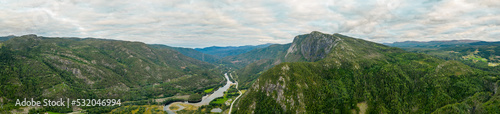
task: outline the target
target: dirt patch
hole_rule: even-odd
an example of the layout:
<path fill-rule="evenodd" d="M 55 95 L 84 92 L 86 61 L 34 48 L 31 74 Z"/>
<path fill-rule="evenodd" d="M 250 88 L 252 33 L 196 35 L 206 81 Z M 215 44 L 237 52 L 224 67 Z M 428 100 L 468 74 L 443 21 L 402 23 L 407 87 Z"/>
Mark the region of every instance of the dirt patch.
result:
<path fill-rule="evenodd" d="M 360 110 L 359 114 L 365 114 L 366 112 L 366 110 L 368 107 L 366 102 L 361 102 L 357 104 L 357 106 Z"/>

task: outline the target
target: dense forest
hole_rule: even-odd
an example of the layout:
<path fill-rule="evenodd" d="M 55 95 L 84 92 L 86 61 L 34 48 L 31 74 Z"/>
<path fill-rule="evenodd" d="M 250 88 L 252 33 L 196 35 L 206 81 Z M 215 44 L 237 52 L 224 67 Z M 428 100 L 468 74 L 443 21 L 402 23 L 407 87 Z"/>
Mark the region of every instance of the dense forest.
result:
<path fill-rule="evenodd" d="M 14 37 L 0 43 L 0 97 L 4 104 L 0 112 L 8 111 L 19 107 L 14 105 L 16 99 L 29 98 L 33 98 L 36 100 L 44 99 L 75 98 L 102 99 L 121 99 L 122 102 L 129 101 L 138 101 L 172 96 L 180 94 L 184 94 L 188 95 L 197 93 L 202 94 L 203 90 L 219 86 L 223 83 L 222 70 L 217 66 L 185 56 L 178 52 L 167 48 L 156 47 L 152 48 L 143 43 L 137 42 L 120 41 L 86 38 L 88 39 L 72 38 L 53 38 L 41 37 L 34 35 L 24 35 L 26 36 Z M 45 108 L 45 110 L 57 112 L 67 112 L 69 111 L 55 108 Z M 94 107 L 83 107 L 83 109 L 89 110 Z"/>
<path fill-rule="evenodd" d="M 315 62 L 304 62 L 282 63 L 262 73 L 250 89 L 237 104 L 238 109 L 234 113 L 336 113 L 364 112 L 369 113 L 462 113 L 498 113 L 500 104 L 497 88 L 500 83 L 500 78 L 497 74 L 473 68 L 458 61 L 448 61 L 424 54 L 411 53 L 404 50 L 349 37 L 337 34 L 333 34 L 337 43 L 330 45 L 335 45 L 325 58 Z"/>
<path fill-rule="evenodd" d="M 401 48 L 387 46 L 338 34 L 327 34 L 314 31 L 310 33 L 297 36 L 292 43 L 228 48 L 216 47 L 204 49 L 216 53 L 232 50 L 244 49 L 246 53 L 221 53 L 224 57 L 203 53 L 194 49 L 174 47 L 162 45 L 148 45 L 144 43 L 86 38 L 52 38 L 29 35 L 17 37 L 9 37 L 0 42 L 0 98 L 4 104 L 0 112 L 6 113 L 21 107 L 14 105 L 15 99 L 32 97 L 36 100 L 64 98 L 91 98 L 96 99 L 113 98 L 122 100 L 123 106 L 101 107 L 78 107 L 86 113 L 127 113 L 133 110 L 137 113 L 155 112 L 164 113 L 158 106 L 180 101 L 199 102 L 203 96 L 224 84 L 222 74 L 229 71 L 233 73 L 231 81 L 238 81 L 239 90 L 247 90 L 236 103 L 232 113 L 500 113 L 500 96 L 498 90 L 500 83 L 500 52 L 500 45 L 496 42 L 466 41 L 434 42 L 419 44 L 404 43 L 398 44 Z M 223 96 L 196 110 L 183 110 L 178 113 L 209 113 L 213 108 L 230 109 L 226 102 L 237 97 L 239 93 L 233 85 Z M 73 107 L 46 107 L 30 110 L 30 113 L 57 112 L 66 113 L 75 111 Z M 183 99 L 172 96 L 189 96 Z M 154 99 L 164 99 L 158 102 Z"/>

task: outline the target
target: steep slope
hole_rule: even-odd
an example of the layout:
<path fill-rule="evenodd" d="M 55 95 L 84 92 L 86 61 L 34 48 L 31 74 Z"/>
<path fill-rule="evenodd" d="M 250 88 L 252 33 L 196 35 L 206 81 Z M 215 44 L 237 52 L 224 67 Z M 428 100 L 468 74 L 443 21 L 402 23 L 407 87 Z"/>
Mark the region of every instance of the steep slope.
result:
<path fill-rule="evenodd" d="M 316 61 L 323 58 L 328 54 L 330 50 L 336 43 L 336 39 L 329 35 L 324 34 L 314 31 L 309 34 L 301 35 L 295 37 L 293 43 L 285 44 L 277 44 L 264 48 L 251 50 L 251 51 L 236 56 L 232 56 L 224 58 L 224 59 L 232 62 L 238 66 L 245 66 L 259 60 L 268 59 L 274 59 L 281 62 L 287 62 L 310 61 Z"/>
<path fill-rule="evenodd" d="M 189 48 L 175 47 L 165 46 L 167 45 L 153 44 L 155 45 L 150 45 L 151 47 L 159 49 L 164 48 L 171 49 L 180 52 L 182 54 L 195 59 L 203 61 L 214 64 L 219 63 L 220 63 L 220 61 L 221 57 L 216 56 L 208 54 L 202 53 L 194 49 Z"/>
<path fill-rule="evenodd" d="M 288 48 L 287 53 L 285 56 L 285 61 L 289 62 L 302 61 L 316 61 L 321 59 L 325 57 L 338 42 L 339 40 L 333 35 L 329 35 L 325 34 L 315 31 L 314 31 L 309 34 L 301 35 L 300 35 L 294 38 L 294 40 L 290 47 Z"/>
<path fill-rule="evenodd" d="M 77 98 L 121 98 L 124 100 L 135 100 L 157 96 L 171 96 L 184 91 L 201 91 L 205 87 L 218 85 L 223 79 L 220 72 L 213 65 L 183 55 L 176 51 L 164 48 L 160 49 L 152 48 L 145 44 L 140 42 L 116 41 L 112 40 L 68 38 L 53 38 L 39 37 L 35 35 L 25 35 L 27 36 L 16 37 L 4 42 L 0 49 L 0 80 L 2 84 L 0 87 L 0 97 L 9 99 L 28 98 L 58 98 L 62 97 Z"/>
<path fill-rule="evenodd" d="M 498 86 L 498 77 L 486 75 L 483 71 L 471 68 L 457 61 L 446 61 L 423 54 L 410 53 L 398 48 L 394 48 L 379 44 L 338 34 L 331 35 L 314 32 L 306 35 L 313 36 L 305 39 L 298 37 L 293 41 L 295 45 L 287 56 L 288 60 L 305 60 L 310 62 L 293 62 L 281 63 L 262 73 L 248 91 L 237 101 L 235 113 L 354 113 L 358 112 L 375 113 L 430 113 L 444 106 L 462 101 L 478 92 L 491 92 L 490 96 L 498 96 L 493 93 Z M 489 106 L 500 106 L 493 98 Z M 495 111 L 484 108 L 483 112 L 495 113 Z M 475 109 L 480 106 L 469 106 L 468 111 Z M 305 45 L 303 41 L 309 41 Z M 294 56 L 288 58 L 289 54 Z M 299 57 L 292 57 L 299 54 Z M 362 107 L 367 105 L 367 109 Z"/>
<path fill-rule="evenodd" d="M 280 45 L 278 44 L 269 46 L 269 47 L 260 49 L 256 49 L 246 53 L 231 57 L 223 58 L 227 61 L 231 61 L 237 66 L 244 66 L 244 67 L 236 71 L 237 78 L 240 83 L 240 88 L 245 89 L 249 87 L 253 82 L 258 77 L 266 70 L 277 64 L 284 62 L 304 62 L 308 61 L 311 62 L 319 60 L 325 57 L 330 52 L 331 48 L 337 44 L 339 40 L 333 35 L 328 35 L 317 31 L 314 31 L 309 34 L 302 35 L 296 36 L 293 42 L 288 44 Z"/>
<path fill-rule="evenodd" d="M 195 50 L 196 50 L 203 53 L 213 55 L 220 57 L 232 56 L 237 55 L 248 52 L 249 51 L 255 49 L 267 47 L 268 46 L 273 44 L 260 44 L 262 45 L 250 46 L 251 45 L 245 46 L 239 46 L 235 47 L 231 46 L 225 47 L 221 47 L 215 46 L 203 48 L 195 48 Z"/>

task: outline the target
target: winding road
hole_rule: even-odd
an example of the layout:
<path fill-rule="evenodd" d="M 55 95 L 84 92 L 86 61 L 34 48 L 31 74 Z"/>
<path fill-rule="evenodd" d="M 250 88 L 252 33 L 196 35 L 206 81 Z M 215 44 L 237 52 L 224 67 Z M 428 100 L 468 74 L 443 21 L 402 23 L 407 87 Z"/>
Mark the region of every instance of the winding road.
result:
<path fill-rule="evenodd" d="M 242 93 L 241 90 L 238 89 L 238 82 L 233 78 L 231 74 L 230 74 L 232 79 L 234 80 L 236 84 L 236 88 L 240 94 L 239 95 L 239 96 L 234 99 L 231 104 L 229 112 L 229 114 L 231 114 L 234 103 L 238 100 L 239 97 L 241 97 Z"/>

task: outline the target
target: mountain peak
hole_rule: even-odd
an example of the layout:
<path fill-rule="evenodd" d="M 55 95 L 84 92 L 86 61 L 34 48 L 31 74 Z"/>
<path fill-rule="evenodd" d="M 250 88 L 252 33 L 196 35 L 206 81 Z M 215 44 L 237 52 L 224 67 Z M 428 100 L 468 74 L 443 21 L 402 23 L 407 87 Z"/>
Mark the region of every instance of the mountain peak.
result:
<path fill-rule="evenodd" d="M 325 34 L 317 31 L 313 31 L 309 34 L 307 34 L 296 36 L 292 44 L 288 50 L 286 56 L 285 54 L 286 61 L 316 61 L 321 59 L 325 57 L 330 52 L 331 48 L 335 46 L 339 38 L 335 36 L 330 34 Z"/>
<path fill-rule="evenodd" d="M 35 34 L 26 34 L 28 35 L 23 35 L 20 37 L 25 37 L 34 38 L 39 37 Z"/>
<path fill-rule="evenodd" d="M 309 34 L 315 35 L 324 34 L 326 34 L 318 31 L 317 31 L 313 31 Z"/>

